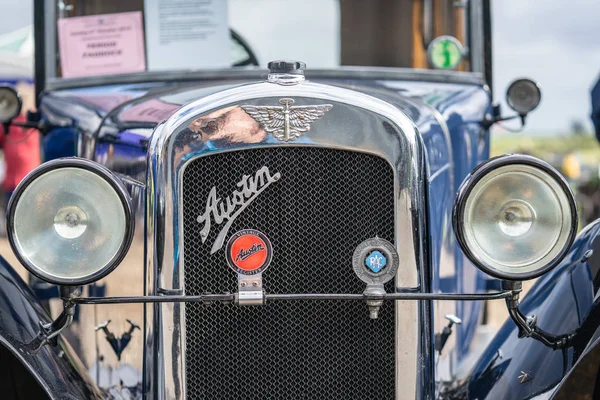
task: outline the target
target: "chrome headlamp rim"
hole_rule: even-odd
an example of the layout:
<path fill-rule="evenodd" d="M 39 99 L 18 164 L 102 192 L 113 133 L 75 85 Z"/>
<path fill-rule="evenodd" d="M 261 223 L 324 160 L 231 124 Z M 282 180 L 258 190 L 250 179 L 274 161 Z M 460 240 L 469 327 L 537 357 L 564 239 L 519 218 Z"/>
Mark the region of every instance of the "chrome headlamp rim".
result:
<path fill-rule="evenodd" d="M 478 165 L 465 179 L 459 188 L 453 208 L 452 218 L 454 233 L 463 252 L 472 263 L 484 272 L 495 278 L 518 281 L 536 278 L 548 272 L 557 266 L 566 256 L 574 241 L 577 233 L 578 215 L 574 194 L 563 176 L 549 164 L 535 157 L 521 154 L 507 154 L 492 158 Z M 567 239 L 563 248 L 544 267 L 528 272 L 515 272 L 508 273 L 488 266 L 477 257 L 468 246 L 463 218 L 468 197 L 480 181 L 491 172 L 501 167 L 520 164 L 535 168 L 550 176 L 560 187 L 564 192 L 568 201 L 572 218 Z"/>
<path fill-rule="evenodd" d="M 44 163 L 26 175 L 16 188 L 7 206 L 7 234 L 10 246 L 19 262 L 31 273 L 37 277 L 49 283 L 64 286 L 77 286 L 92 283 L 101 279 L 109 274 L 119 265 L 126 255 L 132 243 L 135 225 L 132 203 L 129 194 L 120 179 L 115 176 L 108 168 L 91 160 L 75 157 L 54 159 Z M 93 173 L 106 181 L 116 192 L 121 202 L 125 216 L 125 227 L 123 240 L 117 252 L 104 267 L 93 273 L 81 278 L 61 278 L 45 273 L 20 254 L 18 245 L 14 236 L 14 217 L 17 203 L 27 187 L 44 174 L 63 168 L 73 168 L 82 169 Z"/>

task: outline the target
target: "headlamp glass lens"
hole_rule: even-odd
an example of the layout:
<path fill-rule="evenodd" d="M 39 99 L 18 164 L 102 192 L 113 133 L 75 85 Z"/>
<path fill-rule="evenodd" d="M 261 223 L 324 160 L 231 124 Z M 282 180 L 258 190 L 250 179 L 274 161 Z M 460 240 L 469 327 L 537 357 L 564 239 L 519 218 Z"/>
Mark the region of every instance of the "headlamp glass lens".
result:
<path fill-rule="evenodd" d="M 100 175 L 82 168 L 66 167 L 49 171 L 39 176 L 26 187 L 15 205 L 14 218 L 14 242 L 21 256 L 43 274 L 60 280 L 67 279 L 78 279 L 95 274 L 107 266 L 120 250 L 126 235 L 126 215 L 122 201 L 115 189 Z"/>
<path fill-rule="evenodd" d="M 543 267 L 561 252 L 570 235 L 572 217 L 569 199 L 556 180 L 542 170 L 528 165 L 515 164 L 501 167 L 489 173 L 475 184 L 465 204 L 464 219 L 464 233 L 467 244 L 474 255 L 483 263 L 491 268 L 506 272 L 522 273 L 530 272 Z"/>

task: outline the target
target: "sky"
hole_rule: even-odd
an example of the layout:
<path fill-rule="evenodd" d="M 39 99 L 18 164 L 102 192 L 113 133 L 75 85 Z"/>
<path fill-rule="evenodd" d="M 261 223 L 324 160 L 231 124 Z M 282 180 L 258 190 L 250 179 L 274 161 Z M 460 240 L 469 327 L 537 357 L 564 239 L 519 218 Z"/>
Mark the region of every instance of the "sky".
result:
<path fill-rule="evenodd" d="M 568 133 L 572 120 L 579 120 L 591 131 L 590 115 L 591 111 L 590 94 L 591 88 L 600 76 L 600 0 L 493 0 L 493 57 L 495 100 L 503 102 L 506 89 L 512 80 L 519 77 L 528 77 L 538 82 L 542 92 L 542 100 L 538 108 L 529 115 L 525 131 L 538 134 Z M 510 110 L 506 105 L 502 110 L 507 114 Z"/>
<path fill-rule="evenodd" d="M 33 1 L 21 0 L 1 0 L 0 9 L 1 10 L 0 17 L 0 33 L 10 32 L 29 24 L 31 24 L 33 17 Z"/>
<path fill-rule="evenodd" d="M 542 134 L 568 133 L 573 120 L 581 121 L 591 131 L 590 112 L 590 89 L 600 76 L 600 0 L 492 0 L 493 8 L 494 84 L 496 101 L 503 102 L 506 88 L 514 78 L 528 77 L 538 81 L 542 91 L 542 103 L 528 118 L 526 132 Z M 12 31 L 30 23 L 32 19 L 32 2 L 21 0 L 1 0 L 0 33 Z M 503 111 L 507 115 L 511 110 L 504 106 Z"/>

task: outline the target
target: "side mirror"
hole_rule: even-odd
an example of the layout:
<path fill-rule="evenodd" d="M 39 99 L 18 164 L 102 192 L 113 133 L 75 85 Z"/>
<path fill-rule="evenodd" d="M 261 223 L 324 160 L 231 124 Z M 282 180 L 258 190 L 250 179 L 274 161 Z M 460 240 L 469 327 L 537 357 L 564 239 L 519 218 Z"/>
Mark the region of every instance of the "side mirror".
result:
<path fill-rule="evenodd" d="M 0 123 L 8 123 L 17 116 L 21 113 L 22 101 L 19 95 L 12 87 L 8 86 L 0 86 Z"/>
<path fill-rule="evenodd" d="M 512 82 L 508 88 L 506 94 L 506 100 L 509 106 L 523 118 L 530 112 L 537 108 L 541 100 L 541 92 L 537 83 L 529 79 L 519 79 Z"/>
<path fill-rule="evenodd" d="M 538 106 L 541 100 L 541 92 L 537 83 L 530 79 L 523 78 L 513 81 L 509 86 L 506 93 L 506 100 L 509 106 L 519 114 L 508 116 L 501 116 L 500 105 L 494 105 L 491 118 L 487 117 L 481 122 L 482 126 L 486 129 L 499 122 L 520 118 L 521 124 L 520 128 L 516 129 L 504 128 L 512 132 L 520 132 L 525 125 L 526 116 Z"/>

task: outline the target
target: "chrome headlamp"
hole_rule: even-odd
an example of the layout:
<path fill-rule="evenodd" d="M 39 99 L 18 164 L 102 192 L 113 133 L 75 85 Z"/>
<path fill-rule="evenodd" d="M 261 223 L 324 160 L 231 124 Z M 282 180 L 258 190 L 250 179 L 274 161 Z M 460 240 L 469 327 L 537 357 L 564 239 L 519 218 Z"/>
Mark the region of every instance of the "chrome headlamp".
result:
<path fill-rule="evenodd" d="M 130 198 L 121 181 L 106 168 L 89 160 L 74 158 L 64 158 L 45 163 L 28 174 L 16 189 L 9 203 L 7 213 L 7 227 L 10 244 L 18 259 L 31 273 L 48 282 L 61 285 L 80 285 L 98 280 L 110 273 L 122 260 L 128 250 L 132 240 L 134 223 Z"/>
<path fill-rule="evenodd" d="M 460 188 L 454 205 L 453 224 L 458 241 L 463 251 L 472 262 L 485 272 L 498 278 L 513 280 L 525 280 L 539 276 L 553 268 L 563 259 L 575 239 L 577 224 L 577 211 L 574 197 L 564 178 L 548 164 L 534 157 L 522 155 L 508 155 L 494 158 L 478 166 L 465 180 Z"/>

